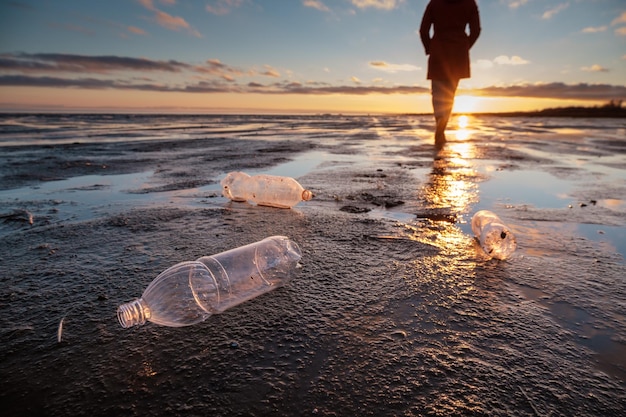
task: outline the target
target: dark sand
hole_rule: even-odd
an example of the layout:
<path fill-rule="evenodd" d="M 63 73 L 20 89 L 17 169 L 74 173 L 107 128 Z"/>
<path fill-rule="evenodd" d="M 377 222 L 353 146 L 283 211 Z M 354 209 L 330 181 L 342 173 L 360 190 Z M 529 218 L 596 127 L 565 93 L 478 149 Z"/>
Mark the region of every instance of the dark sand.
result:
<path fill-rule="evenodd" d="M 2 249 L 0 403 L 2 415 L 107 416 L 127 415 L 244 416 L 355 416 L 484 415 L 507 416 L 619 416 L 626 410 L 626 266 L 624 259 L 624 227 L 626 223 L 626 140 L 622 121 L 586 121 L 483 118 L 475 121 L 475 130 L 449 132 L 450 143 L 441 153 L 433 152 L 430 117 L 317 118 L 268 119 L 262 128 L 243 128 L 208 134 L 205 139 L 97 142 L 0 147 L 0 245 Z M 260 240 L 271 235 L 288 235 L 303 248 L 302 268 L 290 284 L 191 327 L 169 328 L 151 325 L 123 330 L 115 317 L 117 305 L 136 299 L 158 274 L 171 265 Z M 231 170 L 292 175 L 316 194 L 314 199 L 287 210 L 230 202 L 220 196 L 219 179 Z M 513 258 L 503 261 L 488 260 L 478 249 L 467 224 L 473 213 L 482 207 L 496 211 L 515 231 L 519 247 Z M 57 328 L 64 317 L 62 341 L 57 343 Z"/>

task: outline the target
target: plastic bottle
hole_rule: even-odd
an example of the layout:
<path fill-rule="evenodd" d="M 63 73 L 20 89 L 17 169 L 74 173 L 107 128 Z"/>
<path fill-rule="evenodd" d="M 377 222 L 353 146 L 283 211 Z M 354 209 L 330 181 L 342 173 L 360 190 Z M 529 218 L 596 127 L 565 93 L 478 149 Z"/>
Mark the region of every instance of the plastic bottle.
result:
<path fill-rule="evenodd" d="M 497 259 L 505 259 L 511 255 L 516 249 L 516 241 L 515 237 L 510 230 L 501 220 L 497 215 L 490 211 L 486 210 L 481 210 L 474 214 L 471 223 L 472 230 L 478 239 L 482 248 L 486 254 Z"/>
<path fill-rule="evenodd" d="M 224 196 L 234 201 L 252 201 L 259 205 L 283 208 L 290 208 L 302 201 L 309 201 L 313 196 L 312 192 L 303 188 L 295 179 L 288 177 L 267 175 L 263 174 L 259 175 L 251 176 L 242 172 L 230 172 L 221 182 Z"/>
<path fill-rule="evenodd" d="M 195 324 L 207 318 L 283 285 L 291 279 L 301 257 L 300 247 L 286 236 L 272 236 L 260 241 L 211 256 L 202 257 L 194 261 L 182 262 L 167 269 L 157 276 L 144 292 L 141 298 L 119 306 L 117 312 L 118 319 L 122 327 L 126 328 L 137 325 L 143 325 L 147 321 L 163 326 L 180 327 Z"/>

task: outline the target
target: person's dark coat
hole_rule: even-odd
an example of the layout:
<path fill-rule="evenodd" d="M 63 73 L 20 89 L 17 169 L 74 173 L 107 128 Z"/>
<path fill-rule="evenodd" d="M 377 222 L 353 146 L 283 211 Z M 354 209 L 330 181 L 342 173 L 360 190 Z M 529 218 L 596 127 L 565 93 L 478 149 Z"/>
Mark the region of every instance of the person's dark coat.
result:
<path fill-rule="evenodd" d="M 476 41 L 481 31 L 478 8 L 475 0 L 431 0 L 424 13 L 420 28 L 420 36 L 427 55 L 429 54 L 427 79 L 457 81 L 462 78 L 470 78 L 470 64 L 469 51 Z M 433 25 L 433 36 L 430 38 L 430 29 Z M 469 35 L 465 32 L 467 24 L 470 30 Z"/>

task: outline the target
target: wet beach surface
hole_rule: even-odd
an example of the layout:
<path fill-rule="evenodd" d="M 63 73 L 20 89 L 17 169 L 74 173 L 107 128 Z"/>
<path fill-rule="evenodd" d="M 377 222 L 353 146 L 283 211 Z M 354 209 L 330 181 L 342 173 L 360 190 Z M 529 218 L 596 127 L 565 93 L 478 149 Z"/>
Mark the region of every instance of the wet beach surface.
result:
<path fill-rule="evenodd" d="M 316 116 L 132 117 L 91 115 L 41 118 L 3 115 L 0 139 L 0 245 L 2 252 L 0 405 L 4 415 L 272 415 L 375 416 L 464 415 L 538 416 L 543 415 L 620 416 L 626 408 L 626 122 L 622 119 L 539 119 L 478 117 L 452 121 L 446 147 L 438 152 L 432 148 L 432 118 L 425 116 Z M 300 270 L 290 284 L 190 327 L 169 328 L 152 325 L 123 330 L 114 314 L 118 305 L 136 299 L 159 273 L 176 263 L 228 250 L 273 235 L 287 235 L 299 244 L 303 253 Z M 229 201 L 221 196 L 219 180 L 232 170 L 293 176 L 316 196 L 288 211 Z M 490 260 L 481 253 L 468 225 L 472 214 L 481 209 L 493 210 L 512 228 L 519 246 L 513 257 L 505 261 Z M 57 342 L 59 320 L 63 319 L 62 340 Z"/>

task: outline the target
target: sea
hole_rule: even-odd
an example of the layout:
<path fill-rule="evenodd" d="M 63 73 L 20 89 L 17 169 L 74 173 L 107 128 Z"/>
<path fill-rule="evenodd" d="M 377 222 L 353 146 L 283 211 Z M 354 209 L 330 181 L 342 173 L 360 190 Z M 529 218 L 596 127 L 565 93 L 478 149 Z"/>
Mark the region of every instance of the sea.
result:
<path fill-rule="evenodd" d="M 0 357 L 0 410 L 7 416 L 185 415 L 190 416 L 536 416 L 541 415 L 622 416 L 626 406 L 626 119 L 474 115 L 455 115 L 451 120 L 444 149 L 434 149 L 432 115 L 340 114 L 128 114 L 0 113 Z M 116 306 L 134 300 L 159 273 L 175 263 L 219 252 L 272 234 L 289 235 L 300 245 L 303 254 L 298 273 L 289 284 L 190 327 L 172 328 L 151 324 L 124 330 L 116 320 Z M 286 210 L 230 201 L 221 195 L 220 180 L 231 170 L 293 177 L 315 194 L 313 199 Z M 470 226 L 472 214 L 483 209 L 496 212 L 515 234 L 518 249 L 510 259 L 494 260 L 482 252 Z"/>

